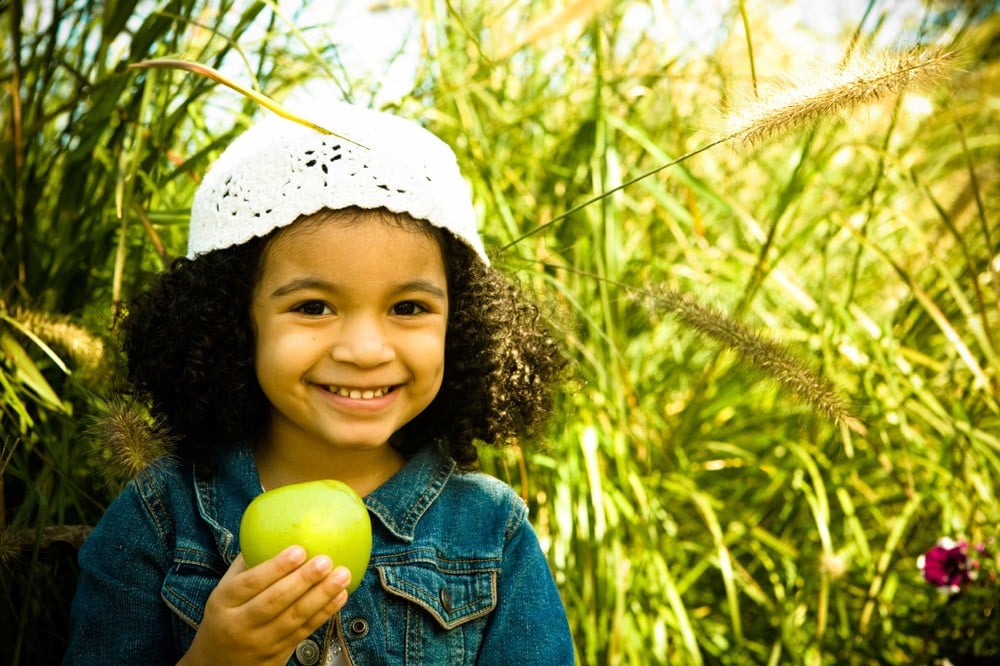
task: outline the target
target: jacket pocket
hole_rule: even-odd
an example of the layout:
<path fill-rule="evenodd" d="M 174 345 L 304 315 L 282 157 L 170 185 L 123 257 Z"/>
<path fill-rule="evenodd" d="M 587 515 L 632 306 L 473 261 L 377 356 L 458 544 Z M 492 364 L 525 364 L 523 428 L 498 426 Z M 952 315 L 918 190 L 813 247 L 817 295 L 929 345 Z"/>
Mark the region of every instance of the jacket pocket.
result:
<path fill-rule="evenodd" d="M 454 666 L 476 663 L 489 616 L 497 604 L 497 570 L 478 567 L 478 563 L 458 562 L 445 563 L 427 560 L 376 566 L 386 599 L 382 612 L 385 635 L 396 637 L 384 647 L 390 663 L 401 663 L 407 666 L 425 666 L 429 664 L 448 664 Z"/>
<path fill-rule="evenodd" d="M 176 561 L 165 576 L 161 591 L 161 598 L 172 611 L 175 643 L 184 651 L 189 646 L 195 631 L 202 621 L 205 605 L 209 596 L 217 585 L 222 574 L 214 568 L 202 563 Z"/>
<path fill-rule="evenodd" d="M 380 610 L 386 642 L 383 649 L 388 662 L 416 666 L 447 664 L 454 666 L 472 665 L 476 663 L 490 614 L 497 607 L 497 571 L 481 568 L 470 570 L 460 562 L 452 562 L 456 569 L 443 568 L 440 561 L 427 560 L 376 566 L 384 599 Z"/>
<path fill-rule="evenodd" d="M 388 594 L 408 600 L 429 613 L 443 629 L 450 630 L 472 620 L 486 616 L 497 606 L 497 572 L 493 570 L 465 571 L 446 571 L 428 563 L 393 564 L 378 567 L 382 587 Z"/>

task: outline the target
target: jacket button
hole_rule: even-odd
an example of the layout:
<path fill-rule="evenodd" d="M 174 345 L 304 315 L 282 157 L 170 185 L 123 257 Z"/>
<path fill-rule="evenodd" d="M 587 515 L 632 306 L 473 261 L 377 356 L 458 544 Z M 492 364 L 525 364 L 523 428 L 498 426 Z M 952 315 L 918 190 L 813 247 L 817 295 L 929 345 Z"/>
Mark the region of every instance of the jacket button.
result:
<path fill-rule="evenodd" d="M 357 638 L 362 638 L 366 636 L 369 630 L 369 626 L 366 620 L 362 618 L 355 618 L 349 622 L 349 629 L 353 636 Z"/>
<path fill-rule="evenodd" d="M 297 661 L 304 666 L 313 666 L 319 662 L 320 656 L 320 649 L 317 643 L 310 639 L 305 639 L 296 647 L 295 654 Z"/>
<path fill-rule="evenodd" d="M 452 596 L 450 592 L 447 588 L 441 588 L 439 595 L 440 600 L 442 604 L 443 608 L 446 612 L 450 612 L 452 609 Z"/>

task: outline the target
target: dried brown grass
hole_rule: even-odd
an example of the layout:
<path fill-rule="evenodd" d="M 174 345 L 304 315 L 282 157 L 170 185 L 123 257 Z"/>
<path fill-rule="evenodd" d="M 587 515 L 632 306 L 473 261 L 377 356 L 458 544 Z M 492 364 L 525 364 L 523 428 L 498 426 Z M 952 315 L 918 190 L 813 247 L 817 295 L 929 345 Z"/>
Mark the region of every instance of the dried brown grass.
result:
<path fill-rule="evenodd" d="M 734 105 L 724 117 L 724 135 L 748 148 L 777 138 L 807 124 L 846 113 L 861 106 L 890 99 L 907 89 L 927 87 L 947 77 L 954 66 L 958 54 L 935 47 L 919 47 L 903 51 L 886 51 L 852 57 L 846 64 L 831 71 L 818 73 L 805 80 L 787 79 L 761 90 L 760 95 L 740 104 Z"/>

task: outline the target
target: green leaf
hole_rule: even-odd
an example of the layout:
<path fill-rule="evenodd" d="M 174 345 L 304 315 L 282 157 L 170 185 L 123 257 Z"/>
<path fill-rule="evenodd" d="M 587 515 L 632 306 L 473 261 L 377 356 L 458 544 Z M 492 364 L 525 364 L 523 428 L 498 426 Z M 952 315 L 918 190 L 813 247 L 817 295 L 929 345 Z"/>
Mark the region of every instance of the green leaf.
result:
<path fill-rule="evenodd" d="M 69 407 L 62 402 L 31 358 L 17 341 L 11 336 L 5 332 L 0 334 L 0 348 L 8 358 L 13 361 L 16 376 L 19 381 L 32 391 L 43 405 L 51 409 L 65 413 L 69 413 Z"/>

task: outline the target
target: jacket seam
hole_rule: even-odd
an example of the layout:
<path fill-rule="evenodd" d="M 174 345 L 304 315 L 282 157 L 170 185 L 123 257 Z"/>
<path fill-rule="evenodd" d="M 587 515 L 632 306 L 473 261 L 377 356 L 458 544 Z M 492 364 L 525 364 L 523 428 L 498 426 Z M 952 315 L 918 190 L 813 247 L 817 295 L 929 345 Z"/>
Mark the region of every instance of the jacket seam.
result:
<path fill-rule="evenodd" d="M 199 627 L 199 623 L 197 622 L 185 612 L 181 610 L 174 604 L 163 594 L 161 592 L 161 598 L 166 606 L 172 610 L 183 622 L 196 631 Z"/>
<path fill-rule="evenodd" d="M 161 495 L 162 485 L 147 471 L 140 477 L 136 478 L 133 482 L 147 515 L 155 527 L 160 543 L 163 547 L 166 559 L 164 566 L 173 560 L 176 549 L 175 536 L 176 528 L 170 512 L 166 510 L 167 503 Z"/>
<path fill-rule="evenodd" d="M 514 534 L 522 525 L 527 515 L 527 505 L 520 498 L 516 498 L 515 502 L 509 515 L 507 524 L 504 531 L 504 543 L 510 541 Z"/>

